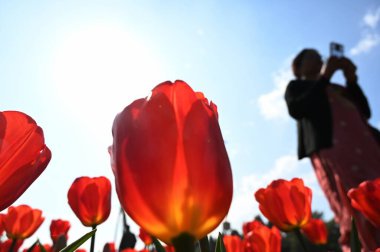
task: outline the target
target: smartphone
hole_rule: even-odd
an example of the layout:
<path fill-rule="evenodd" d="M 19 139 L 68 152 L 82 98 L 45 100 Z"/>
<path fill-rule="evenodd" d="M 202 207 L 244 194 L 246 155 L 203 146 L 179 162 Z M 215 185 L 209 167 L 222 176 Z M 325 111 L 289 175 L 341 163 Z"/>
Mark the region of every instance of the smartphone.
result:
<path fill-rule="evenodd" d="M 331 42 L 330 45 L 330 56 L 341 57 L 345 56 L 344 55 L 344 46 L 342 44 L 334 42 Z"/>

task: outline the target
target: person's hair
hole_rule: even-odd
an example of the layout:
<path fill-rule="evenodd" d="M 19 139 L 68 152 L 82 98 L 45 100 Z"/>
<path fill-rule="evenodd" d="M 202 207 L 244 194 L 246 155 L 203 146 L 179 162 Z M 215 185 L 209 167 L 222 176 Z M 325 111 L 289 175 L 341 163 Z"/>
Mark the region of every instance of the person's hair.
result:
<path fill-rule="evenodd" d="M 304 48 L 306 49 L 301 50 L 296 56 L 293 60 L 292 64 L 292 68 L 294 76 L 298 79 L 301 78 L 299 71 L 299 70 L 301 66 L 305 55 L 309 52 L 317 52 L 318 54 L 317 50 L 309 48 Z"/>

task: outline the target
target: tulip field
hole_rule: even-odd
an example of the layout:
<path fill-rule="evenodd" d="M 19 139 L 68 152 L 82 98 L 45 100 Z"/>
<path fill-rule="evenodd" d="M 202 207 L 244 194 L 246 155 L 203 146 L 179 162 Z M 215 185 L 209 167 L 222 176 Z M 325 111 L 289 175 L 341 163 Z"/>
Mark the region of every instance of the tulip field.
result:
<path fill-rule="evenodd" d="M 208 234 L 220 224 L 228 212 L 233 194 L 232 173 L 229 160 L 219 126 L 217 106 L 211 102 L 200 92 L 196 92 L 184 81 L 167 82 L 155 86 L 149 98 L 137 99 L 125 108 L 115 119 L 112 132 L 114 141 L 109 148 L 110 162 L 115 178 L 117 196 L 124 210 L 140 227 L 140 239 L 145 243 L 145 250 L 152 251 L 170 250 L 191 252 L 201 248 L 202 252 L 211 250 Z M 1 251 L 17 252 L 22 247 L 23 241 L 32 235 L 39 227 L 44 220 L 42 211 L 27 205 L 13 206 L 12 203 L 34 182 L 38 183 L 38 177 L 48 165 L 51 155 L 49 148 L 45 145 L 43 131 L 32 118 L 22 112 L 12 111 L 5 111 L 0 113 L 1 131 L 1 176 L 2 180 L 0 204 L 3 210 L 7 208 L 7 212 L 0 215 L 0 231 L 5 232 L 8 239 L 0 243 Z M 244 224 L 242 235 L 226 234 L 220 235 L 214 249 L 218 251 L 237 252 L 281 252 L 282 237 L 281 232 L 294 232 L 304 250 L 308 251 L 305 239 L 318 245 L 327 244 L 327 229 L 323 221 L 312 218 L 311 200 L 312 192 L 301 179 L 295 178 L 290 181 L 279 179 L 254 193 L 261 212 L 272 223 L 271 229 L 256 219 Z M 67 196 L 69 205 L 82 224 L 93 229 L 93 234 L 80 238 L 77 246 L 67 245 L 67 234 L 70 228 L 70 222 L 60 219 L 52 221 L 50 227 L 52 244 L 41 244 L 37 241 L 33 246 L 23 250 L 56 252 L 61 251 L 74 251 L 91 236 L 90 252 L 93 252 L 97 227 L 108 219 L 111 206 L 111 183 L 107 177 L 78 177 L 68 190 Z M 379 225 L 380 180 L 363 182 L 358 188 L 351 189 L 348 195 L 352 200 L 352 206 L 363 213 L 374 225 Z M 104 250 L 117 251 L 115 244 L 105 244 Z M 120 249 L 125 252 L 135 249 L 127 246 Z M 155 192 L 159 187 L 162 197 L 157 197 Z M 358 239 L 357 245 L 352 245 L 352 251 L 361 244 Z"/>

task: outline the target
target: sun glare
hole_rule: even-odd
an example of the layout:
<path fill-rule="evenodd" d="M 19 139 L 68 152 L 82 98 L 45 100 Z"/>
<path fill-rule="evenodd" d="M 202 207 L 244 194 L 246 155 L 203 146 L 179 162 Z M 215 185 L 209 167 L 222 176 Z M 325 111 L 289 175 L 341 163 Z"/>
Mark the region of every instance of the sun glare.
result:
<path fill-rule="evenodd" d="M 102 25 L 86 27 L 71 33 L 56 49 L 53 67 L 53 79 L 57 97 L 65 108 L 70 110 L 74 115 L 85 122 L 90 117 L 104 116 L 106 120 L 110 120 L 127 105 L 135 99 L 147 96 L 152 88 L 157 84 L 164 81 L 161 66 L 147 49 L 126 31 L 118 27 Z"/>

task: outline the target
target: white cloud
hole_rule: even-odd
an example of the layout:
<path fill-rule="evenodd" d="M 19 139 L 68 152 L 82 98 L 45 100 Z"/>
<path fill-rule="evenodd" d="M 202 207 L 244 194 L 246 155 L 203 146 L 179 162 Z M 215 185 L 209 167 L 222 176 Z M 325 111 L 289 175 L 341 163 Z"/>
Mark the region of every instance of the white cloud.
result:
<path fill-rule="evenodd" d="M 226 220 L 230 222 L 233 229 L 240 231 L 243 223 L 252 220 L 257 214 L 262 216 L 259 210 L 258 205 L 254 197 L 254 193 L 260 188 L 267 187 L 273 180 L 282 178 L 289 180 L 295 177 L 298 177 L 303 179 L 306 186 L 312 189 L 313 193 L 313 209 L 316 210 L 321 211 L 321 200 L 324 207 L 328 206 L 320 188 L 313 170 L 310 165 L 310 161 L 305 159 L 301 161 L 298 160 L 296 155 L 285 155 L 278 158 L 274 163 L 273 167 L 265 173 L 261 172 L 255 172 L 247 175 L 241 178 L 240 181 L 235 181 L 234 196 L 230 210 Z"/>
<path fill-rule="evenodd" d="M 362 31 L 362 35 L 359 41 L 358 42 L 354 47 L 350 49 L 350 55 L 355 56 L 363 53 L 367 53 L 375 47 L 380 44 L 380 37 L 379 33 L 375 30 L 376 29 L 380 19 L 380 7 L 379 7 L 375 10 L 371 10 L 366 13 L 363 18 L 362 21 L 364 24 L 364 30 Z"/>
<path fill-rule="evenodd" d="M 290 60 L 286 60 L 286 66 L 284 66 L 276 72 L 275 72 L 273 76 L 273 80 L 275 84 L 275 88 L 270 92 L 266 94 L 261 95 L 258 99 L 258 104 L 261 114 L 267 119 L 276 119 L 285 120 L 289 118 L 284 97 L 284 93 L 289 80 L 291 80 L 293 76 L 290 66 Z"/>
<path fill-rule="evenodd" d="M 351 55 L 356 55 L 369 52 L 369 51 L 380 43 L 380 36 L 377 34 L 368 34 L 364 36 L 363 36 L 356 46 L 351 49 L 350 51 Z"/>
<path fill-rule="evenodd" d="M 364 24 L 368 26 L 373 29 L 376 28 L 378 23 L 380 19 L 380 7 L 379 7 L 375 10 L 371 10 L 367 12 L 363 19 Z"/>

